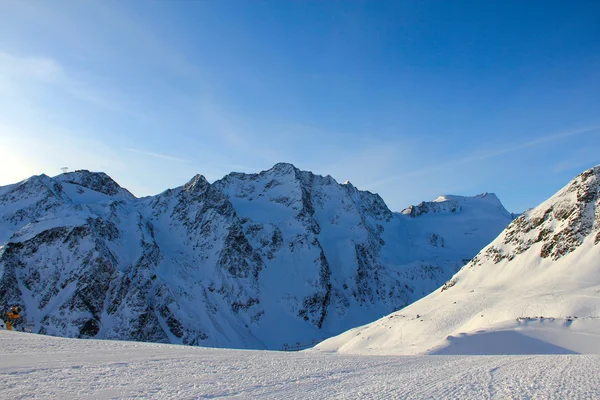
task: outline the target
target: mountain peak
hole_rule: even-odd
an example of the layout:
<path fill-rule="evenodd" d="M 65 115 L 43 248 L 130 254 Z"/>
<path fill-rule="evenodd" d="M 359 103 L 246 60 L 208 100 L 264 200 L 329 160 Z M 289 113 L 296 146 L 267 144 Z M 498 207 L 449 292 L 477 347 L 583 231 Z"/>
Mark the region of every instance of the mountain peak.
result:
<path fill-rule="evenodd" d="M 342 185 L 348 190 L 352 191 L 353 190 L 357 190 L 357 188 L 348 180 L 346 180 Z"/>
<path fill-rule="evenodd" d="M 87 188 L 91 190 L 111 196 L 122 194 L 128 197 L 134 198 L 135 196 L 127 190 L 123 188 L 107 174 L 103 172 L 92 172 L 88 170 L 76 170 L 76 171 L 64 173 L 54 177 L 53 179 L 62 183 L 68 183 L 78 185 Z"/>
<path fill-rule="evenodd" d="M 456 212 L 482 209 L 497 210 L 503 215 L 507 216 L 511 215 L 504 207 L 495 193 L 486 192 L 473 196 L 448 195 L 448 194 L 438 196 L 436 199 L 426 202 L 422 202 L 417 205 L 412 205 L 401 211 L 401 213 L 414 218 L 424 214 L 439 213 L 452 213 Z"/>
<path fill-rule="evenodd" d="M 183 186 L 185 191 L 192 191 L 204 188 L 210 184 L 203 175 L 199 174 L 196 174 Z"/>
<path fill-rule="evenodd" d="M 272 167 L 266 172 L 276 172 L 282 174 L 290 174 L 298 170 L 293 164 L 284 162 L 279 162 Z"/>
<path fill-rule="evenodd" d="M 460 201 L 468 201 L 472 199 L 484 199 L 491 202 L 500 202 L 500 201 L 496 194 L 488 192 L 484 192 L 473 196 L 465 196 L 448 194 L 441 195 L 431 202 L 436 202 L 453 201 L 451 200 Z"/>

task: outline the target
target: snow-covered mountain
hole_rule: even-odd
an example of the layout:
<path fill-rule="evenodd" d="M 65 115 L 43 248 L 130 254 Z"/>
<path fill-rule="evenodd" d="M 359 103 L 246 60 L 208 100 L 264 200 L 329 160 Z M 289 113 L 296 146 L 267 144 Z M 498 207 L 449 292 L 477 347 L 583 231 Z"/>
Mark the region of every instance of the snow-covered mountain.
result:
<path fill-rule="evenodd" d="M 137 199 L 105 174 L 79 170 L 54 177 L 34 176 L 22 182 L 0 188 L 0 309 L 19 304 L 24 309 L 16 327 L 30 327 L 33 331 L 59 336 L 133 340 L 223 347 L 280 349 L 303 347 L 403 308 L 442 284 L 513 219 L 492 193 L 469 198 L 448 196 L 412 208 L 415 212 L 392 213 L 378 195 L 356 189 L 351 183 L 338 184 L 331 176 L 319 176 L 282 163 L 258 174 L 232 173 L 210 185 L 200 174 L 182 186 L 151 197 Z"/>
<path fill-rule="evenodd" d="M 502 233 L 438 290 L 410 306 L 372 323 L 349 331 L 321 343 L 316 349 L 352 353 L 409 354 L 425 353 L 444 354 L 570 353 L 600 353 L 600 165 L 582 173 L 548 200 L 514 220 Z"/>
<path fill-rule="evenodd" d="M 408 217 L 407 223 L 411 232 L 411 237 L 416 238 L 412 247 L 422 251 L 416 258 L 422 259 L 433 253 L 430 246 L 446 249 L 441 254 L 437 255 L 438 259 L 445 256 L 457 260 L 462 259 L 464 264 L 495 238 L 516 216 L 505 209 L 496 195 L 492 193 L 484 193 L 471 197 L 451 195 L 443 195 L 430 202 L 423 202 L 416 206 L 410 206 L 401 212 L 402 216 Z"/>

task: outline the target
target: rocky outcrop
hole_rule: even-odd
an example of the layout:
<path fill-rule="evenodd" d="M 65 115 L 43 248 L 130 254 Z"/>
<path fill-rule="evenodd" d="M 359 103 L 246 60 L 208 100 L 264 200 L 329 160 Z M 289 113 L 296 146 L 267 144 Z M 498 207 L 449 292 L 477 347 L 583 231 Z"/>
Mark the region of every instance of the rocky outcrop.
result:
<path fill-rule="evenodd" d="M 551 259 L 555 261 L 576 250 L 590 234 L 597 238 L 600 231 L 600 207 L 598 207 L 599 198 L 598 194 L 600 185 L 600 167 L 595 167 L 580 174 L 564 188 L 549 200 L 543 203 L 538 207 L 523 214 L 513 221 L 507 228 L 503 236 L 502 246 L 489 246 L 483 255 L 478 257 L 478 263 L 482 263 L 486 259 L 492 259 L 494 263 L 498 263 L 505 259 L 510 260 L 536 246 L 541 257 Z M 595 240 L 596 245 L 600 240 Z"/>

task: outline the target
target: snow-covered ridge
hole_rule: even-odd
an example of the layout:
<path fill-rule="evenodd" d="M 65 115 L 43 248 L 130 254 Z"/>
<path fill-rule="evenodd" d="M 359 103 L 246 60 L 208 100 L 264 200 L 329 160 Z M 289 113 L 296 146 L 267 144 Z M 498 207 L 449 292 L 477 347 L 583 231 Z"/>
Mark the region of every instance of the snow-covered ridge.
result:
<path fill-rule="evenodd" d="M 300 170 L 283 162 L 257 174 L 232 173 L 211 184 L 200 174 L 185 184 L 155 196 L 137 199 L 105 174 L 79 170 L 52 178 L 42 175 L 0 189 L 0 308 L 19 303 L 24 311 L 16 327 L 29 327 L 35 332 L 72 337 L 119 339 L 224 347 L 286 349 L 302 348 L 408 305 L 442 284 L 512 220 L 499 208 L 472 207 L 470 202 L 462 204 L 461 212 L 413 218 L 390 211 L 379 195 L 357 189 L 351 184 L 338 184 L 334 178 Z"/>
<path fill-rule="evenodd" d="M 400 213 L 415 218 L 424 214 L 437 213 L 452 213 L 459 212 L 464 209 L 474 211 L 482 209 L 487 210 L 491 209 L 497 211 L 507 217 L 511 217 L 511 215 L 504 207 L 498 198 L 494 193 L 484 193 L 470 197 L 454 195 L 441 195 L 434 200 L 429 202 L 422 202 L 415 206 L 409 206 Z"/>
<path fill-rule="evenodd" d="M 480 354 L 515 353 L 532 353 L 531 347 L 540 347 L 542 352 L 600 353 L 600 239 L 600 165 L 580 174 L 551 198 L 515 219 L 502 233 L 438 290 L 408 307 L 372 323 L 352 330 L 319 345 L 318 349 L 352 353 L 409 354 L 423 353 L 452 354 L 476 351 Z"/>

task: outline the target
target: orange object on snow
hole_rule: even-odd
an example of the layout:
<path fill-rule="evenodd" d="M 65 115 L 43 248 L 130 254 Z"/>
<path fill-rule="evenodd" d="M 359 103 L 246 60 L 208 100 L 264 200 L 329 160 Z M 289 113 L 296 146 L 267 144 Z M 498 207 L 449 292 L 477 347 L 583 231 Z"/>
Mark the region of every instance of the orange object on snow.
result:
<path fill-rule="evenodd" d="M 20 307 L 16 306 L 13 306 L 11 310 L 6 313 L 8 319 L 16 319 L 20 318 Z M 13 323 L 9 320 L 10 321 L 6 321 L 6 329 L 10 331 L 12 328 Z"/>

